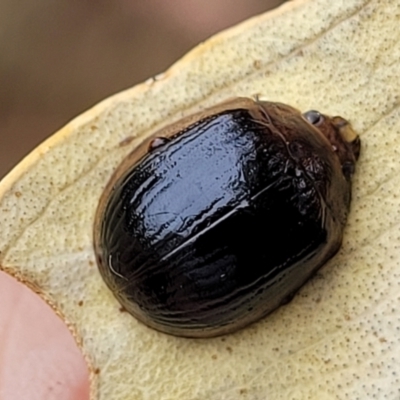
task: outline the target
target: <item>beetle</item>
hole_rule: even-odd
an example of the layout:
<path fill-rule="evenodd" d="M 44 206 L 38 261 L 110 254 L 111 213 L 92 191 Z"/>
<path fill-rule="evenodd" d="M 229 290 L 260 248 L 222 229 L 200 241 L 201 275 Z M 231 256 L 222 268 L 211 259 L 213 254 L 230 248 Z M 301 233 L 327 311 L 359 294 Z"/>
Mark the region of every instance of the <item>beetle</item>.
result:
<path fill-rule="evenodd" d="M 328 117 L 316 111 L 301 112 L 285 104 L 244 98 L 236 98 L 183 119 L 158 131 L 130 155 L 117 170 L 103 193 L 97 210 L 94 227 L 94 248 L 100 272 L 105 282 L 125 309 L 148 326 L 172 335 L 203 338 L 231 333 L 258 320 L 289 301 L 304 283 L 337 252 L 341 244 L 351 200 L 351 181 L 360 150 L 360 140 L 347 121 L 340 117 Z"/>

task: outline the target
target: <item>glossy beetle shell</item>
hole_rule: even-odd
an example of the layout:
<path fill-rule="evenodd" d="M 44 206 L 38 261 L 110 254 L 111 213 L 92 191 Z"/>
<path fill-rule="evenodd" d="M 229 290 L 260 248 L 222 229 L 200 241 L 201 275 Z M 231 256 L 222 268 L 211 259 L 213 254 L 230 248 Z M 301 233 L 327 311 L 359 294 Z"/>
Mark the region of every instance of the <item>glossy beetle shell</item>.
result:
<path fill-rule="evenodd" d="M 102 197 L 97 212 L 94 231 L 94 245 L 100 272 L 108 286 L 126 310 L 151 327 L 170 334 L 189 337 L 208 337 L 233 332 L 261 318 L 289 300 L 300 287 L 339 249 L 349 209 L 351 194 L 351 178 L 359 152 L 360 142 L 348 123 L 340 117 L 328 118 L 314 111 L 304 114 L 284 104 L 238 98 L 182 120 L 160 131 L 130 155 L 117 170 Z"/>

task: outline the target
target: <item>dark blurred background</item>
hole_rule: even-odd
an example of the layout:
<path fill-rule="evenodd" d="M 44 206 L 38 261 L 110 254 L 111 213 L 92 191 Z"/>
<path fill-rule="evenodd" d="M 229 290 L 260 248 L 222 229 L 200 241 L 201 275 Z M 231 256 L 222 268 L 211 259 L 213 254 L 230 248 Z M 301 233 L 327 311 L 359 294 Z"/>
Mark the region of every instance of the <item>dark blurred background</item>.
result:
<path fill-rule="evenodd" d="M 280 5 L 285 0 L 73 0 L 0 0 L 0 178 L 6 174 L 17 162 L 43 140 L 71 119 L 107 96 L 134 85 L 166 69 L 195 45 L 221 30 Z"/>

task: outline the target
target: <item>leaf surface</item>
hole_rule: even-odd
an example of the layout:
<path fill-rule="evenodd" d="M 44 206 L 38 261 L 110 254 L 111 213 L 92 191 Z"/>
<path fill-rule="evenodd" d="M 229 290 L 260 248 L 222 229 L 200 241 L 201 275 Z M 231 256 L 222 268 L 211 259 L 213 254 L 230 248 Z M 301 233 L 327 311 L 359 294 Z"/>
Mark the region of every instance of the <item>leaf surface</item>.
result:
<path fill-rule="evenodd" d="M 400 84 L 399 73 L 400 45 L 400 2 L 396 0 L 298 0 L 225 31 L 199 46 L 163 74 L 106 100 L 72 121 L 23 160 L 0 184 L 0 267 L 33 288 L 57 311 L 70 327 L 88 360 L 92 373 L 92 399 L 230 400 L 235 399 L 364 399 L 368 398 L 397 399 L 399 395 L 400 301 Z M 208 340 L 190 340 L 168 336 L 149 329 L 124 312 L 102 281 L 96 267 L 92 244 L 93 219 L 100 196 L 113 171 L 123 158 L 157 129 L 188 115 L 232 97 L 260 95 L 265 99 L 287 103 L 302 110 L 317 109 L 326 114 L 343 116 L 351 121 L 362 140 L 362 150 L 354 181 L 352 208 L 341 251 L 300 292 L 293 301 L 258 323 L 232 335 Z"/>

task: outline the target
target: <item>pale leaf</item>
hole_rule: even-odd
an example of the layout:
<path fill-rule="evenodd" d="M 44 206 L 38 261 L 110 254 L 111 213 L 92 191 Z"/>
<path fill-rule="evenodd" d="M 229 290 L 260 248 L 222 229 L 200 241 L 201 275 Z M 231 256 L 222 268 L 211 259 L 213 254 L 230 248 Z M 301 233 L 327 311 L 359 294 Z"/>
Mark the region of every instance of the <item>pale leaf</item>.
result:
<path fill-rule="evenodd" d="M 106 100 L 74 120 L 39 147 L 12 171 L 0 184 L 0 262 L 3 269 L 32 287 L 53 306 L 69 325 L 89 362 L 92 373 L 92 397 L 100 399 L 220 400 L 225 399 L 398 399 L 400 384 L 400 159 L 399 63 L 400 55 L 400 2 L 395 0 L 300 0 L 292 2 L 273 12 L 257 17 L 218 35 L 195 49 L 164 74 Z M 257 94 L 268 100 L 284 102 L 303 110 L 314 109 L 348 118 L 361 136 L 362 151 L 354 181 L 352 207 L 342 249 L 291 302 L 260 322 L 235 334 L 208 340 L 190 340 L 164 335 L 146 327 L 127 314 L 119 311 L 120 306 L 101 279 L 96 266 L 92 245 L 93 218 L 100 195 L 114 169 L 126 155 L 155 130 L 184 116 L 234 96 L 251 96 Z"/>

